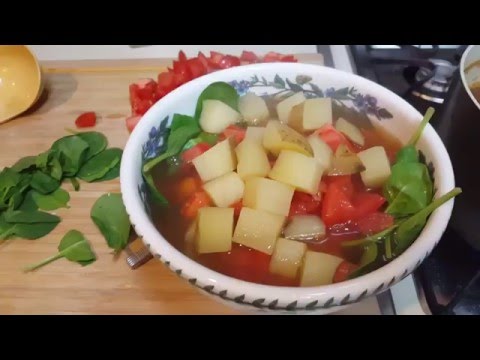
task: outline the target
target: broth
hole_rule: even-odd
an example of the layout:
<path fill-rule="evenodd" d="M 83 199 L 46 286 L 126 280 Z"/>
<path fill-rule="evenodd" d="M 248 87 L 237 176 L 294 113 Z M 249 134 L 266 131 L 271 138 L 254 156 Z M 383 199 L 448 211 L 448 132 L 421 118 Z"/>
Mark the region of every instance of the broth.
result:
<path fill-rule="evenodd" d="M 227 253 L 197 254 L 193 245 L 185 242 L 185 235 L 192 220 L 185 219 L 181 214 L 181 207 L 185 200 L 179 193 L 179 187 L 182 180 L 188 177 L 199 177 L 193 165 L 183 166 L 175 175 L 165 176 L 168 164 L 164 163 L 154 169 L 153 176 L 157 187 L 166 197 L 170 203 L 169 208 L 162 208 L 151 202 L 152 218 L 159 232 L 177 249 L 199 263 L 217 272 L 243 280 L 261 284 L 283 286 L 299 286 L 299 279 L 290 279 L 269 273 L 269 264 L 271 256 L 248 248 L 239 244 L 233 243 L 231 251 Z M 327 229 L 327 236 L 321 240 L 307 243 L 308 249 L 338 256 L 354 264 L 358 264 L 362 253 L 362 248 L 341 248 L 342 241 L 358 239 L 362 237 L 355 222 L 350 222 L 345 224 L 338 224 Z M 355 145 L 356 152 L 374 146 L 384 146 L 391 163 L 402 145 L 399 140 L 380 129 L 361 129 L 366 141 L 363 147 Z M 358 174 L 353 177 L 355 185 L 366 191 L 372 191 L 364 188 Z M 268 99 L 270 114 L 274 117 L 275 101 L 272 99 Z M 335 121 L 339 116 L 346 117 L 334 109 L 333 117 Z M 355 124 L 355 118 L 346 119 Z M 235 223 L 239 217 L 235 216 Z M 381 190 L 376 191 L 381 195 Z"/>

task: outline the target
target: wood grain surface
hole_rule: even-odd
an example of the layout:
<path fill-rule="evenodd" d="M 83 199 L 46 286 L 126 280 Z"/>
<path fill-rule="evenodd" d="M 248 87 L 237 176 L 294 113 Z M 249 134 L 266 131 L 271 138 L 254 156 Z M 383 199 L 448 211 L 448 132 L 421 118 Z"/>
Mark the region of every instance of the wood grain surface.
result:
<path fill-rule="evenodd" d="M 159 261 L 153 260 L 136 270 L 132 270 L 127 266 L 124 253 L 115 258 L 90 218 L 90 209 L 97 198 L 107 192 L 119 192 L 119 179 L 107 182 L 90 184 L 81 182 L 81 191 L 75 193 L 69 183 L 62 186 L 71 194 L 70 208 L 55 211 L 63 219 L 55 230 L 46 237 L 36 240 L 13 239 L 0 244 L 0 314 L 236 314 L 240 313 L 208 297 L 163 266 Z M 0 168 L 13 165 L 20 157 L 37 154 L 48 149 L 55 140 L 66 135 L 65 128 L 74 128 L 75 117 L 86 111 L 95 111 L 100 117 L 94 130 L 102 132 L 108 137 L 109 145 L 124 148 L 128 135 L 124 121 L 130 113 L 128 97 L 128 85 L 139 78 L 154 77 L 170 62 L 156 60 L 151 62 L 146 61 L 72 62 L 65 63 L 53 62 L 41 64 L 45 72 L 46 92 L 37 105 L 26 114 L 0 126 Z M 96 262 L 86 267 L 61 259 L 42 268 L 35 272 L 26 274 L 22 272 L 21 267 L 55 254 L 60 240 L 65 233 L 73 228 L 82 231 L 90 242 L 98 258 Z M 300 56 L 303 62 L 322 63 L 322 56 Z"/>

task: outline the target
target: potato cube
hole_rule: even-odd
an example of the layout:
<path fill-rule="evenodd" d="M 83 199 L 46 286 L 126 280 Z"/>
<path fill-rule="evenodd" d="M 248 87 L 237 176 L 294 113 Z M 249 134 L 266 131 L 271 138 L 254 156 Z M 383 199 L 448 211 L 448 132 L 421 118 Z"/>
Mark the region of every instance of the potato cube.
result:
<path fill-rule="evenodd" d="M 270 120 L 266 127 L 263 140 L 263 145 L 268 151 L 277 156 L 281 150 L 292 150 L 307 155 L 312 155 L 312 149 L 304 136 L 287 125 L 274 120 Z"/>
<path fill-rule="evenodd" d="M 240 244 L 270 255 L 273 253 L 275 243 L 280 234 L 285 221 L 285 217 L 269 213 L 264 211 L 251 209 L 243 206 L 234 233 L 233 242 Z"/>
<path fill-rule="evenodd" d="M 265 101 L 263 98 L 253 93 L 248 93 L 240 98 L 238 106 L 240 112 L 247 124 L 252 125 L 261 124 L 266 122 L 270 115 L 269 110 Z"/>
<path fill-rule="evenodd" d="M 362 133 L 359 128 L 342 118 L 339 118 L 336 123 L 335 126 L 336 130 L 337 130 L 342 133 L 348 138 L 352 141 L 361 146 L 364 146 L 365 142 L 365 139 Z"/>
<path fill-rule="evenodd" d="M 262 145 L 263 145 L 263 139 L 265 131 L 265 127 L 253 127 L 251 126 L 247 128 L 244 141 L 245 140 L 249 140 L 257 142 Z"/>
<path fill-rule="evenodd" d="M 289 97 L 277 104 L 277 112 L 280 122 L 287 124 L 289 119 L 290 113 L 293 107 L 304 102 L 306 99 L 302 91 Z"/>
<path fill-rule="evenodd" d="M 216 206 L 223 208 L 228 207 L 233 204 L 239 201 L 243 198 L 244 190 L 245 186 L 243 181 L 240 177 L 236 172 L 231 172 L 208 182 L 204 184 L 204 188 L 213 201 Z"/>
<path fill-rule="evenodd" d="M 234 208 L 229 208 L 206 207 L 199 209 L 197 221 L 198 221 L 197 230 L 196 247 L 199 254 L 226 252 L 231 251 L 232 238 L 234 223 Z"/>
<path fill-rule="evenodd" d="M 252 177 L 247 179 L 245 185 L 245 192 L 243 200 L 243 205 L 250 208 L 269 212 L 278 215 L 287 216 L 289 212 L 291 203 L 295 189 L 291 186 L 274 180 L 257 177 Z"/>
<path fill-rule="evenodd" d="M 273 179 L 290 185 L 299 190 L 312 194 L 317 194 L 320 182 L 323 172 L 322 168 L 315 158 L 306 156 L 302 154 L 293 151 L 285 150 L 281 152 L 268 176 Z"/>
<path fill-rule="evenodd" d="M 199 175 L 203 182 L 206 182 L 221 176 L 235 170 L 236 168 L 236 159 L 230 138 L 217 144 L 207 151 L 192 161 Z"/>
<path fill-rule="evenodd" d="M 365 186 L 373 188 L 381 187 L 388 179 L 391 174 L 390 162 L 383 146 L 376 146 L 360 152 L 357 155 L 365 168 L 365 170 L 361 172 L 361 177 Z"/>
<path fill-rule="evenodd" d="M 332 110 L 332 100 L 329 98 L 316 98 L 314 99 L 309 99 L 304 103 L 303 118 L 303 127 L 306 131 L 319 129 L 326 124 L 332 124 L 333 119 Z"/>
<path fill-rule="evenodd" d="M 219 134 L 229 126 L 237 122 L 241 119 L 241 115 L 236 111 L 221 101 L 217 100 L 204 100 L 203 105 L 202 112 L 199 121 L 201 128 L 206 132 Z"/>
<path fill-rule="evenodd" d="M 343 260 L 341 258 L 331 255 L 323 253 L 311 251 L 307 251 L 303 260 L 303 264 L 301 274 L 300 286 L 305 287 L 327 285 L 333 283 L 333 278 L 338 267 Z"/>
<path fill-rule="evenodd" d="M 302 263 L 302 259 L 307 249 L 306 244 L 302 242 L 279 238 L 276 243 L 273 255 L 271 260 L 269 269 L 271 273 L 283 276 L 289 278 L 295 279 Z"/>
<path fill-rule="evenodd" d="M 261 144 L 253 140 L 245 139 L 236 147 L 236 153 L 238 162 L 237 171 L 241 178 L 245 179 L 250 176 L 257 176 L 262 177 L 267 175 L 271 168 L 266 151 Z"/>
<path fill-rule="evenodd" d="M 329 145 L 324 142 L 317 134 L 312 134 L 307 139 L 313 151 L 314 157 L 324 170 L 328 170 L 331 168 L 333 160 L 333 152 Z"/>

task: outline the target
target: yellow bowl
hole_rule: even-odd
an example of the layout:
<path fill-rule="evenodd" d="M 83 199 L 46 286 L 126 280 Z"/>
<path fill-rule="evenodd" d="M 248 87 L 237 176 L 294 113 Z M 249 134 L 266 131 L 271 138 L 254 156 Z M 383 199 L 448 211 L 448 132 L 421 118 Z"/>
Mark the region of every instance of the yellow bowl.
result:
<path fill-rule="evenodd" d="M 0 123 L 10 120 L 28 110 L 38 99 L 43 89 L 41 70 L 40 66 L 36 58 L 26 46 L 18 45 L 0 45 Z"/>

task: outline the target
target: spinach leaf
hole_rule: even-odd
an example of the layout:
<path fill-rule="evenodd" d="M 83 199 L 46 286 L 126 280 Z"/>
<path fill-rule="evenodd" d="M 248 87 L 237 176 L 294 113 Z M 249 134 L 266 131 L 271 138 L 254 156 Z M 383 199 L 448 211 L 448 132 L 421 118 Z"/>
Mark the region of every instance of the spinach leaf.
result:
<path fill-rule="evenodd" d="M 164 160 L 179 153 L 187 142 L 189 140 L 200 133 L 200 129 L 197 123 L 190 116 L 175 114 L 173 119 L 170 133 L 168 138 L 166 151 L 155 158 L 149 161 L 144 165 L 143 170 L 144 173 L 148 173 L 157 165 Z"/>
<path fill-rule="evenodd" d="M 89 148 L 85 157 L 85 160 L 89 160 L 94 156 L 100 153 L 106 149 L 108 144 L 107 137 L 106 139 L 105 135 L 99 132 L 95 132 L 82 132 L 75 134 L 80 138 L 87 143 Z"/>
<path fill-rule="evenodd" d="M 396 230 L 393 238 L 396 246 L 394 252 L 395 256 L 399 255 L 411 245 L 422 231 L 426 223 L 428 218 L 433 211 L 462 192 L 461 188 L 454 188 L 453 190 L 433 201 L 426 207 L 410 217 L 401 223 Z"/>
<path fill-rule="evenodd" d="M 64 235 L 58 247 L 58 253 L 38 263 L 25 267 L 23 271 L 27 272 L 35 270 L 63 257 L 73 262 L 77 262 L 83 266 L 90 264 L 96 260 L 96 257 L 89 244 L 83 234 L 76 230 L 71 230 Z"/>
<path fill-rule="evenodd" d="M 43 210 L 55 210 L 59 208 L 69 208 L 68 203 L 70 199 L 70 196 L 68 192 L 61 188 L 58 189 L 51 193 L 47 195 L 42 194 L 35 191 L 31 193 L 32 198 L 37 207 Z"/>
<path fill-rule="evenodd" d="M 5 212 L 4 216 L 4 220 L 8 223 L 23 223 L 27 224 L 38 223 L 56 223 L 60 222 L 60 218 L 55 215 L 40 211 L 28 211 L 16 210 L 14 211 L 9 211 Z"/>
<path fill-rule="evenodd" d="M 433 194 L 433 185 L 426 166 L 418 162 L 401 162 L 394 165 L 390 176 L 384 188 L 384 194 L 389 204 L 386 210 L 386 212 L 395 216 L 400 217 L 407 216 L 417 212 L 427 206 L 431 201 Z"/>
<path fill-rule="evenodd" d="M 375 264 L 379 255 L 378 246 L 376 243 L 370 243 L 364 247 L 364 250 L 360 261 L 359 268 L 351 273 L 348 278 L 351 279 L 365 274 L 371 271 L 371 267 Z"/>
<path fill-rule="evenodd" d="M 41 171 L 37 170 L 33 175 L 31 179 L 30 186 L 34 189 L 43 194 L 48 194 L 56 190 L 60 185 L 60 181 L 57 180 Z"/>
<path fill-rule="evenodd" d="M 194 118 L 198 123 L 203 107 L 203 102 L 206 100 L 217 100 L 221 101 L 233 109 L 238 111 L 238 104 L 239 96 L 236 90 L 232 86 L 227 83 L 223 82 L 215 82 L 208 86 L 201 94 L 198 99 Z"/>
<path fill-rule="evenodd" d="M 14 171 L 19 173 L 25 170 L 35 167 L 36 163 L 36 156 L 28 156 L 18 160 L 11 168 Z"/>
<path fill-rule="evenodd" d="M 33 198 L 33 194 L 36 190 L 29 190 L 25 195 L 23 201 L 19 207 L 18 210 L 27 211 L 34 211 L 38 210 L 38 207 L 36 203 Z"/>
<path fill-rule="evenodd" d="M 72 136 L 67 136 L 60 139 L 53 143 L 52 148 L 60 153 L 60 162 L 61 162 L 63 171 L 65 176 L 74 176 L 78 171 L 83 164 L 85 160 L 87 152 L 89 148 L 89 144 L 76 135 Z"/>
<path fill-rule="evenodd" d="M 15 187 L 20 180 L 21 176 L 20 174 L 10 168 L 6 167 L 0 173 L 0 198 L 1 200 L 3 194 L 4 196 L 11 188 Z"/>
<path fill-rule="evenodd" d="M 122 155 L 122 149 L 116 148 L 112 148 L 103 151 L 93 157 L 84 164 L 76 175 L 83 180 L 89 182 L 99 179 L 103 177 L 114 167 L 120 162 Z"/>
<path fill-rule="evenodd" d="M 102 177 L 98 179 L 91 181 L 94 182 L 100 182 L 112 180 L 117 178 L 120 176 L 121 160 L 120 158 L 120 161 L 114 166 Z"/>
<path fill-rule="evenodd" d="M 130 224 L 129 218 L 122 200 L 121 194 L 117 193 L 109 193 L 101 196 L 95 203 L 91 210 L 91 218 L 98 228 L 106 240 L 108 246 L 116 251 L 123 249 L 127 244 L 129 238 L 131 225 Z"/>
<path fill-rule="evenodd" d="M 150 194 L 155 202 L 162 206 L 168 206 L 169 203 L 165 196 L 160 193 L 155 184 L 152 176 L 151 173 L 144 173 L 144 179 L 147 185 Z"/>
<path fill-rule="evenodd" d="M 394 224 L 394 225 L 380 232 L 366 237 L 362 239 L 349 241 L 345 241 L 341 243 L 341 246 L 344 247 L 367 246 L 373 243 L 377 243 L 383 241 L 388 236 L 393 233 L 394 230 L 399 226 L 398 224 Z"/>
<path fill-rule="evenodd" d="M 36 167 L 41 170 L 45 173 L 50 175 L 53 178 L 59 181 L 62 179 L 63 172 L 61 164 L 59 158 L 59 153 L 53 150 L 49 150 L 37 156 L 36 161 Z"/>

